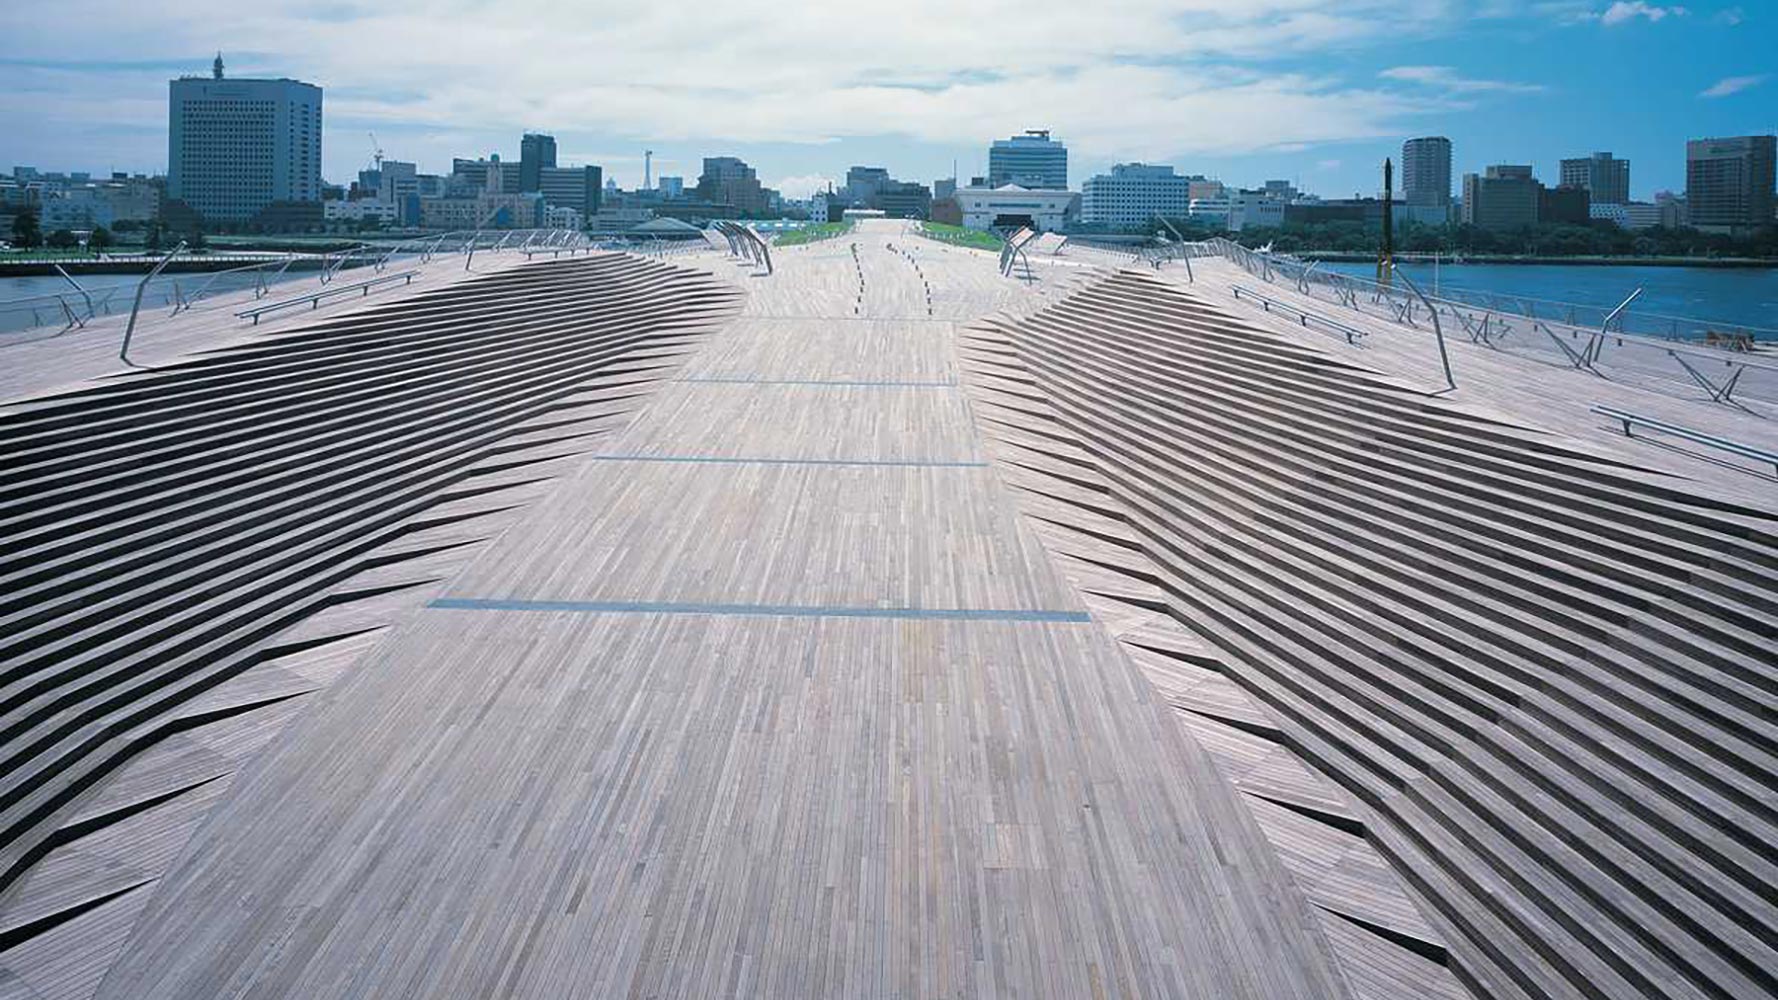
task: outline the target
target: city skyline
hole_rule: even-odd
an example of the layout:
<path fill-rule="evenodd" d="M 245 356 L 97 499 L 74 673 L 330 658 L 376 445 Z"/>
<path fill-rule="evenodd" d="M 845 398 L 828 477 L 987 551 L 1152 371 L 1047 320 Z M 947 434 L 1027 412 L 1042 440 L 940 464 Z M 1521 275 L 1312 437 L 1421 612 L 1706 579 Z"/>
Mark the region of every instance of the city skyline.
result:
<path fill-rule="evenodd" d="M 985 173 L 988 140 L 1046 127 L 1069 146 L 1072 186 L 1123 161 L 1163 163 L 1244 186 L 1279 177 L 1328 197 L 1375 191 L 1377 165 L 1410 135 L 1449 135 L 1456 177 L 1496 163 L 1531 163 L 1541 179 L 1555 180 L 1561 160 L 1608 148 L 1634 164 L 1632 198 L 1684 188 L 1686 139 L 1774 131 L 1770 55 L 1757 47 L 1773 12 L 1725 4 L 1684 8 L 1644 3 L 1401 3 L 1262 0 L 1233 13 L 1189 0 L 1160 15 L 1101 10 L 1102 30 L 1083 34 L 1071 8 L 1032 7 L 1009 33 L 1005 52 L 969 53 L 941 34 L 919 55 L 893 30 L 874 49 L 809 52 L 803 68 L 754 67 L 742 102 L 694 74 L 674 101 L 667 82 L 629 56 L 548 69 L 467 61 L 450 74 L 426 75 L 427 57 L 358 45 L 354 33 L 407 29 L 421 42 L 436 28 L 342 7 L 325 33 L 304 17 L 274 9 L 219 38 L 191 12 L 158 12 L 157 29 L 128 35 L 141 12 L 108 21 L 104 2 L 75 3 L 99 29 L 76 52 L 17 13 L 1 16 L 0 68 L 18 82 L 0 101 L 7 159 L 49 170 L 165 171 L 164 88 L 168 76 L 203 73 L 218 46 L 235 76 L 290 76 L 326 87 L 330 107 L 323 142 L 324 176 L 341 184 L 371 159 L 373 131 L 389 156 L 440 171 L 453 155 L 516 154 L 519 130 L 555 134 L 562 162 L 599 164 L 626 189 L 640 184 L 644 148 L 653 149 L 656 174 L 694 175 L 703 155 L 733 154 L 755 165 L 763 182 L 794 198 L 842 177 L 851 164 L 885 165 L 897 176 L 921 180 Z M 565 24 L 560 34 L 587 41 L 688 44 L 688 30 L 613 11 L 595 24 Z M 774 92 L 793 83 L 828 87 L 802 91 L 789 116 L 771 106 Z M 229 50 L 231 39 L 283 38 L 279 51 Z M 1133 99 L 1086 105 L 1114 81 Z M 762 43 L 746 28 L 728 33 L 738 52 Z M 1020 55 L 1048 58 L 1048 70 L 1009 69 Z M 1653 58 L 1668 64 L 1661 75 L 1621 71 Z M 792 47 L 808 27 L 779 26 L 782 43 Z M 529 38 L 532 29 L 513 17 L 498 28 Z M 1078 37 L 1099 37 L 1098 52 L 1076 46 Z M 1608 113 L 1631 103 L 1637 115 Z M 903 68 L 870 70 L 880 60 Z"/>

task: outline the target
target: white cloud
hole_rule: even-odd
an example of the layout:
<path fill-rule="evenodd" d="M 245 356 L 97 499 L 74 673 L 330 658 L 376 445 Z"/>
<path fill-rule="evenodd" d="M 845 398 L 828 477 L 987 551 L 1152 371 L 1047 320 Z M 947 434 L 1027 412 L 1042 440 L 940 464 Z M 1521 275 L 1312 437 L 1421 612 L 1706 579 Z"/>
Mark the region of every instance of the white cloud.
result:
<path fill-rule="evenodd" d="M 1683 17 L 1690 11 L 1684 6 L 1659 6 L 1648 3 L 1643 0 L 1617 0 L 1597 16 L 1601 23 L 1607 26 L 1611 26 L 1627 22 L 1639 17 L 1644 18 L 1651 22 L 1658 22 L 1668 17 Z"/>
<path fill-rule="evenodd" d="M 1716 23 L 1729 26 L 1736 26 L 1742 23 L 1745 16 L 1743 8 L 1738 6 L 1720 10 L 1711 20 Z"/>
<path fill-rule="evenodd" d="M 1320 159 L 1317 163 L 1318 169 L 1325 170 L 1338 170 L 1342 165 L 1341 159 Z"/>
<path fill-rule="evenodd" d="M 1400 66 L 1381 71 L 1378 76 L 1390 80 L 1415 83 L 1438 88 L 1454 93 L 1480 93 L 1491 92 L 1514 93 L 1532 93 L 1544 91 L 1545 87 L 1539 84 L 1461 77 L 1452 66 Z"/>
<path fill-rule="evenodd" d="M 1770 77 L 1767 73 L 1756 75 L 1735 76 L 1722 79 L 1699 94 L 1700 98 L 1722 98 L 1743 91 L 1763 83 Z"/>
<path fill-rule="evenodd" d="M 1401 88 L 1402 78 L 1367 87 L 1272 68 L 1276 57 L 1341 50 L 1453 29 L 1467 17 L 1462 0 L 979 0 L 965 19 L 948 0 L 911 0 L 863 32 L 851 7 L 809 0 L 732 0 L 696 11 L 679 4 L 591 4 L 576 0 L 414 0 L 406 5 L 343 0 L 317 5 L 304 0 L 183 0 L 178 4 L 143 4 L 129 0 L 62 0 L 55 22 L 91 25 L 76 38 L 17 4 L 0 4 L 0 55 L 74 67 L 53 85 L 27 92 L 14 69 L 0 95 L 0 135 L 15 123 L 50 130 L 61 120 L 134 128 L 164 127 L 165 68 L 121 72 L 104 61 L 187 59 L 222 47 L 232 73 L 290 75 L 326 86 L 330 169 L 369 155 L 363 131 L 401 126 L 439 148 L 455 136 L 539 129 L 563 132 L 578 149 L 619 149 L 653 142 L 820 143 L 855 136 L 896 136 L 928 143 L 973 145 L 1038 124 L 1053 128 L 1083 160 L 1231 153 L 1396 134 L 1427 113 L 1453 108 L 1452 94 L 1499 88 L 1461 79 L 1440 93 Z M 231 41 L 260 51 L 231 53 Z"/>
<path fill-rule="evenodd" d="M 831 185 L 836 189 L 841 186 L 837 179 L 817 174 L 808 174 L 781 178 L 770 186 L 776 189 L 786 198 L 804 199 L 819 191 L 827 191 Z"/>

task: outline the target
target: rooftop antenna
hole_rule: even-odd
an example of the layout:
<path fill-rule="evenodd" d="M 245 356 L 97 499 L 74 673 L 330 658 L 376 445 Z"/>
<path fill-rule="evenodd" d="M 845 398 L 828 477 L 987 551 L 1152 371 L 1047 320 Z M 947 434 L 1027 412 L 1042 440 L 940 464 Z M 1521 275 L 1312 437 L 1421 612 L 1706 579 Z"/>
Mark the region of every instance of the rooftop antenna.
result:
<path fill-rule="evenodd" d="M 217 80 L 223 79 L 224 73 L 224 63 L 219 50 L 214 60 L 212 68 L 213 72 L 213 78 Z"/>

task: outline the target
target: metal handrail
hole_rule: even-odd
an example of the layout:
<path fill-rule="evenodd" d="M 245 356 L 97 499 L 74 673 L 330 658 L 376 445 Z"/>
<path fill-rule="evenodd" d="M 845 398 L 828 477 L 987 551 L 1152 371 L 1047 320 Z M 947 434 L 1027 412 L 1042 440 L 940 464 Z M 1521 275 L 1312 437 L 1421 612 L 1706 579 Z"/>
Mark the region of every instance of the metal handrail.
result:
<path fill-rule="evenodd" d="M 130 364 L 127 354 L 139 313 L 144 292 L 149 282 L 155 277 L 180 253 L 186 249 L 186 243 L 182 241 L 161 260 L 137 285 L 131 312 L 120 348 L 119 359 L 126 364 Z"/>
<path fill-rule="evenodd" d="M 81 295 L 86 304 L 88 318 L 92 318 L 94 314 L 94 309 L 91 297 L 83 287 L 62 267 L 60 263 L 53 264 L 56 271 L 65 281 L 76 289 Z"/>
<path fill-rule="evenodd" d="M 1430 296 L 1431 300 L 1446 307 L 1507 312 L 1530 319 L 1545 318 L 1570 326 L 1581 326 L 1577 315 L 1583 311 L 1596 311 L 1597 316 L 1608 314 L 1621 328 L 1612 335 L 1639 337 L 1645 339 L 1676 339 L 1679 326 L 1686 325 L 1707 329 L 1744 330 L 1756 339 L 1778 339 L 1778 329 L 1659 313 L 1643 313 L 1625 310 L 1626 302 L 1611 310 L 1604 307 L 1524 296 L 1446 288 L 1443 294 Z M 1310 263 L 1246 248 L 1222 236 L 1207 242 L 1217 247 L 1220 256 L 1228 257 L 1256 276 L 1265 265 L 1286 272 L 1296 268 L 1307 269 Z M 1632 315 L 1667 326 L 1670 332 L 1664 335 L 1622 329 L 1621 318 Z M 1363 287 L 1372 294 L 1387 294 L 1373 279 L 1323 270 L 1321 281 L 1332 279 L 1337 273 L 1338 279 Z M 1502 301 L 1519 305 L 1523 311 L 1501 309 Z M 1483 302 L 1457 297 L 1464 295 L 1487 300 Z"/>
<path fill-rule="evenodd" d="M 1295 314 L 1299 319 L 1299 325 L 1307 327 L 1311 319 L 1342 334 L 1348 343 L 1356 346 L 1359 339 L 1367 335 L 1364 331 L 1318 314 L 1304 310 L 1287 302 L 1275 299 L 1239 285 L 1233 286 L 1234 297 L 1238 300 L 1244 296 L 1260 302 L 1265 312 L 1271 312 L 1273 308 Z"/>
<path fill-rule="evenodd" d="M 1447 382 L 1446 392 L 1457 388 L 1454 379 L 1438 312 L 1415 283 L 1404 274 L 1399 272 L 1397 265 L 1391 260 L 1390 267 L 1391 273 L 1401 278 L 1420 299 L 1431 314 L 1435 330 L 1435 335 L 1444 376 Z"/>
<path fill-rule="evenodd" d="M 1626 437 L 1631 436 L 1632 425 L 1645 427 L 1744 457 L 1772 464 L 1778 476 L 1778 452 L 1769 451 L 1656 419 L 1639 415 L 1601 404 L 1592 406 L 1592 411 L 1619 421 L 1623 426 L 1623 432 Z"/>
<path fill-rule="evenodd" d="M 169 265 L 191 259 L 183 242 L 176 253 L 146 258 L 152 265 L 138 283 L 88 288 L 58 265 L 55 270 L 73 287 L 65 292 L 41 293 L 0 301 L 0 312 L 9 334 L 31 331 L 64 320 L 64 331 L 105 313 L 121 313 L 124 296 L 133 296 L 119 357 L 126 362 L 142 309 L 170 305 L 173 315 L 196 310 L 205 300 L 247 289 L 255 300 L 264 298 L 278 282 L 313 267 L 321 284 L 328 284 L 344 272 L 369 265 L 379 274 L 408 254 L 424 263 L 441 253 L 472 253 L 488 249 L 488 242 L 472 231 L 452 231 L 401 240 L 392 245 L 362 243 L 324 253 L 288 252 L 276 257 L 259 257 L 242 264 L 203 271 L 194 280 L 174 278 L 172 286 L 167 285 Z M 527 255 L 541 246 L 570 251 L 592 245 L 577 230 L 535 229 L 510 232 L 507 250 L 527 242 Z M 200 258 L 209 263 L 232 262 L 240 256 L 224 252 Z"/>
<path fill-rule="evenodd" d="M 1728 365 L 1777 372 L 1778 367 L 1739 357 L 1726 358 L 1721 351 L 1645 334 L 1608 330 L 1603 323 L 1599 329 L 1572 329 L 1573 337 L 1586 337 L 1585 343 L 1571 347 L 1551 324 L 1563 324 L 1552 316 L 1547 323 L 1535 315 L 1535 307 L 1521 297 L 1509 297 L 1528 310 L 1520 313 L 1439 296 L 1428 296 L 1403 274 L 1404 281 L 1413 295 L 1362 277 L 1322 270 L 1308 283 L 1314 288 L 1326 288 L 1345 306 L 1363 314 L 1358 295 L 1364 294 L 1374 303 L 1386 303 L 1394 312 L 1396 321 L 1411 324 L 1416 307 L 1425 306 L 1438 328 L 1440 313 L 1447 312 L 1464 323 L 1473 339 L 1495 347 L 1490 327 L 1502 334 L 1513 329 L 1507 318 L 1530 321 L 1531 328 L 1546 333 L 1574 367 L 1600 374 L 1594 367 L 1606 340 L 1615 337 L 1620 346 L 1638 346 L 1646 350 L 1658 349 L 1673 360 L 1718 401 L 1729 402 L 1738 373 L 1722 385 L 1702 377 L 1686 358 L 1720 361 Z M 1219 237 L 1210 242 L 1220 254 L 1256 276 L 1269 276 L 1274 270 L 1303 279 L 1316 265 L 1253 250 Z M 1633 295 L 1607 316 L 1610 323 L 1628 314 L 1627 307 L 1637 296 Z M 1487 313 L 1478 321 L 1475 312 Z M 1482 333 L 1475 331 L 1480 322 Z"/>
<path fill-rule="evenodd" d="M 411 284 L 412 278 L 419 273 L 417 269 L 384 275 L 347 285 L 331 285 L 309 293 L 235 313 L 236 318 L 251 318 L 256 326 L 260 316 L 307 302 L 314 308 L 318 308 L 320 300 L 360 289 L 367 296 L 371 288 L 402 279 L 404 284 Z"/>

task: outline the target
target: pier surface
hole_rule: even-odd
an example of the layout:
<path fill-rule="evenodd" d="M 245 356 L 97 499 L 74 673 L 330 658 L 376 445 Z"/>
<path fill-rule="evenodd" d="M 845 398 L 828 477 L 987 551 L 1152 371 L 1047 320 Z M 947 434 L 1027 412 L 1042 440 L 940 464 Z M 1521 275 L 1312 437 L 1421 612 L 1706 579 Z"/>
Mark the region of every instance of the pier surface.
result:
<path fill-rule="evenodd" d="M 1477 344 L 1456 344 L 1460 392 L 1433 397 L 1425 333 L 1361 314 L 1358 346 L 1234 298 L 1252 280 L 1226 260 L 1132 271 L 1117 253 L 1063 250 L 1009 279 L 989 254 L 922 241 L 899 222 L 867 221 L 848 236 L 773 252 L 773 274 L 714 253 L 501 261 L 250 331 L 218 314 L 148 327 L 141 369 L 118 366 L 105 327 L 11 345 L 3 412 L 18 477 L 0 496 L 0 515 L 23 555 L 0 563 L 6 776 L 0 803 L 0 999 L 198 997 L 1467 997 L 1760 994 L 1771 989 L 1772 709 L 1778 554 L 1769 482 L 1690 450 L 1614 433 L 1589 408 L 1602 402 L 1770 445 L 1770 399 L 1756 380 L 1740 409 L 1698 401 L 1652 366 L 1607 379 Z"/>

